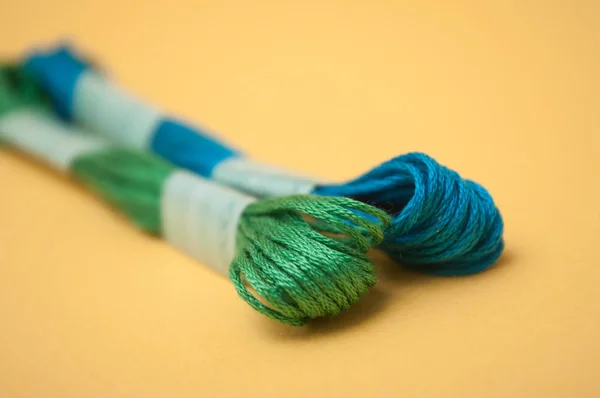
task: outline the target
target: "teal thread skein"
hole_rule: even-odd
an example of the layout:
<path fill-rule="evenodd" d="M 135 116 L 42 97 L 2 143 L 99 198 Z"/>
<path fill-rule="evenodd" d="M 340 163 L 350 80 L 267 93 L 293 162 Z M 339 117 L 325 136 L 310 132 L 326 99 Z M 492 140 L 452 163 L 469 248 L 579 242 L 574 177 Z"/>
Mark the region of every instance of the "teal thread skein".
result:
<path fill-rule="evenodd" d="M 37 83 L 19 69 L 4 66 L 0 71 L 0 134 L 10 145 L 37 157 L 59 170 L 69 173 L 79 182 L 108 202 L 144 231 L 163 236 L 176 247 L 229 277 L 241 298 L 259 312 L 279 322 L 299 326 L 315 318 L 336 315 L 358 301 L 375 282 L 375 270 L 367 255 L 370 245 L 383 240 L 383 229 L 391 222 L 383 211 L 351 199 L 298 195 L 256 201 L 240 193 L 180 170 L 153 155 L 131 149 L 110 147 L 105 140 L 71 129 L 54 119 L 43 107 L 43 102 L 36 90 Z M 344 235 L 344 240 L 322 235 L 305 221 L 301 215 L 311 216 Z M 250 288 L 268 304 L 264 304 L 251 292 Z M 357 214 L 369 215 L 373 221 Z"/>
<path fill-rule="evenodd" d="M 345 196 L 385 209 L 392 217 L 392 226 L 386 230 L 385 241 L 379 246 L 397 262 L 416 271 L 441 275 L 464 275 L 483 271 L 497 261 L 504 249 L 502 218 L 490 194 L 480 185 L 441 165 L 432 158 L 422 153 L 408 153 L 385 162 L 363 175 L 347 183 L 324 185 L 290 176 L 242 158 L 239 152 L 226 146 L 200 127 L 192 127 L 156 111 L 151 107 L 123 92 L 94 72 L 67 47 L 60 47 L 51 51 L 33 53 L 25 64 L 37 77 L 49 94 L 58 113 L 68 120 L 74 120 L 95 131 L 109 136 L 123 144 L 150 151 L 179 166 L 253 194 L 267 196 L 300 192 L 309 192 L 324 196 Z M 241 159 L 240 167 L 229 167 Z"/>

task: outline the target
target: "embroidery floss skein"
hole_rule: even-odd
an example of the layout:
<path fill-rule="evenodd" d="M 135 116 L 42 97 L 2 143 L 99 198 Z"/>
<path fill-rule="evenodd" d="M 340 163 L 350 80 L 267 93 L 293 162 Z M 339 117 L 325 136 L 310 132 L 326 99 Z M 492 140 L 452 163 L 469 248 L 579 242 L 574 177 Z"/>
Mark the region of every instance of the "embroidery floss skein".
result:
<path fill-rule="evenodd" d="M 433 158 L 421 153 L 410 153 L 391 159 L 352 181 L 340 184 L 323 184 L 309 178 L 301 177 L 247 159 L 236 150 L 229 147 L 202 128 L 190 126 L 166 115 L 122 90 L 93 70 L 68 47 L 60 47 L 50 51 L 33 53 L 26 61 L 27 68 L 35 74 L 50 96 L 57 111 L 63 118 L 74 121 L 123 145 L 155 153 L 172 163 L 240 190 L 262 197 L 267 197 L 297 193 L 312 193 L 324 196 L 346 196 L 384 209 L 393 215 L 392 226 L 386 230 L 385 241 L 379 246 L 398 263 L 417 271 L 441 275 L 465 275 L 485 270 L 499 258 L 503 250 L 503 220 L 490 195 L 482 186 L 437 163 Z"/>
<path fill-rule="evenodd" d="M 314 318 L 335 315 L 351 306 L 375 283 L 375 270 L 366 253 L 371 245 L 383 240 L 383 229 L 391 223 L 385 212 L 352 199 L 301 195 L 259 200 L 177 168 L 152 155 L 126 148 L 113 148 L 104 140 L 68 126 L 43 109 L 35 81 L 19 68 L 0 67 L 0 135 L 9 145 L 39 158 L 50 166 L 68 173 L 122 212 L 141 229 L 152 234 L 163 235 L 171 244 L 230 278 L 241 298 L 258 311 L 277 321 L 299 326 Z M 345 235 L 345 239 L 337 239 L 318 233 L 301 216 L 311 216 Z M 358 214 L 369 215 L 369 219 Z M 250 288 L 259 296 L 252 294 Z"/>

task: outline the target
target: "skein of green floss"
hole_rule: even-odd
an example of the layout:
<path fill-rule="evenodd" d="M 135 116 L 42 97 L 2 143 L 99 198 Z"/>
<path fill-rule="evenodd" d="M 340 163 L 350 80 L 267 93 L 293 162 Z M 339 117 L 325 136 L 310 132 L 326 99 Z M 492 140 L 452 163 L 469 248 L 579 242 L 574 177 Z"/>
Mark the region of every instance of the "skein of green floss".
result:
<path fill-rule="evenodd" d="M 376 281 L 374 268 L 366 253 L 370 247 L 382 241 L 384 229 L 391 223 L 385 212 L 348 198 L 295 195 L 252 202 L 244 209 L 237 228 L 235 255 L 229 269 L 229 276 L 241 298 L 262 314 L 283 323 L 299 326 L 314 318 L 336 315 L 358 301 Z M 81 183 L 118 209 L 140 228 L 151 234 L 162 235 L 161 202 L 165 181 L 178 169 L 151 155 L 120 148 L 105 148 L 78 155 L 71 161 L 69 172 Z M 44 108 L 44 101 L 33 81 L 19 68 L 5 67 L 0 69 L 0 119 L 14 110 L 31 107 Z M 59 122 L 44 112 L 32 112 L 35 116 L 55 125 Z M 89 140 L 85 134 L 74 135 L 65 125 L 64 135 L 70 139 Z M 324 235 L 318 231 L 334 232 L 344 235 L 341 239 Z M 311 224 L 304 220 L 302 214 L 313 218 L 318 222 Z M 8 137 L 8 143 L 27 151 L 16 142 Z M 250 290 L 250 288 L 267 303 L 263 304 Z"/>

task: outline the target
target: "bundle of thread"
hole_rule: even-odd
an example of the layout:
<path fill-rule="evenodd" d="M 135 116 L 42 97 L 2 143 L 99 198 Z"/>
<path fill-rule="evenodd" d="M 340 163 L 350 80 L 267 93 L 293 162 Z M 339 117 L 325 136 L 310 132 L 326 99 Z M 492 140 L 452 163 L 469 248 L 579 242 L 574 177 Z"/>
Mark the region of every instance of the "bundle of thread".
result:
<path fill-rule="evenodd" d="M 94 70 L 68 46 L 61 46 L 47 51 L 33 52 L 25 62 L 26 66 L 36 77 L 49 95 L 57 112 L 67 120 L 76 122 L 125 146 L 154 153 L 174 164 L 242 191 L 261 197 L 268 197 L 298 193 L 312 193 L 323 196 L 345 196 L 379 207 L 392 215 L 392 225 L 385 232 L 385 241 L 379 246 L 396 262 L 417 271 L 441 275 L 464 275 L 482 271 L 496 262 L 504 249 L 502 217 L 489 193 L 477 183 L 463 179 L 455 172 L 439 164 L 433 158 L 421 153 L 411 153 L 399 156 L 382 164 L 352 181 L 340 184 L 323 184 L 313 179 L 298 176 L 248 159 L 200 127 L 193 127 L 168 116 L 151 106 L 120 89 Z"/>
<path fill-rule="evenodd" d="M 5 65 L 0 70 L 0 135 L 7 144 L 38 158 L 54 168 L 66 172 L 119 210 L 144 231 L 165 237 L 171 244 L 216 270 L 229 276 L 241 297 L 255 309 L 273 319 L 292 325 L 302 325 L 314 318 L 334 315 L 356 303 L 375 282 L 375 270 L 367 255 L 369 248 L 383 239 L 383 230 L 391 223 L 385 212 L 352 199 L 309 195 L 299 195 L 259 200 L 177 168 L 152 155 L 131 149 L 111 147 L 108 141 L 69 126 L 46 110 L 35 80 L 22 69 Z M 337 239 L 320 233 L 304 220 L 303 215 L 313 217 L 328 229 L 340 232 L 344 238 Z"/>

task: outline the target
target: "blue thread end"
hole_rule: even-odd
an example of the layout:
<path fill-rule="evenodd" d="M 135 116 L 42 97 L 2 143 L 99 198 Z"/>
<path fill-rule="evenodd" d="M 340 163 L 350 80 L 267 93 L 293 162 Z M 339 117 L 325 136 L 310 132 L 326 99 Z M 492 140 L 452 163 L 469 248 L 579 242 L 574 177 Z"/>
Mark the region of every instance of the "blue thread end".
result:
<path fill-rule="evenodd" d="M 88 68 L 86 64 L 75 57 L 72 51 L 67 46 L 63 45 L 53 50 L 46 52 L 34 52 L 25 59 L 24 68 L 37 78 L 40 84 L 52 99 L 52 104 L 61 118 L 68 121 L 72 120 L 73 114 L 72 110 L 73 106 L 74 93 L 77 81 L 83 72 Z"/>
<path fill-rule="evenodd" d="M 392 215 L 392 225 L 386 230 L 385 239 L 380 246 L 394 261 L 412 270 L 429 274 L 448 276 L 468 275 L 480 272 L 495 264 L 504 250 L 502 217 L 491 196 L 483 187 L 474 182 L 462 179 L 457 173 L 441 165 L 427 155 L 420 153 L 410 153 L 395 158 L 382 164 L 359 178 L 344 184 L 317 187 L 315 193 L 321 195 L 346 196 L 380 208 Z"/>

